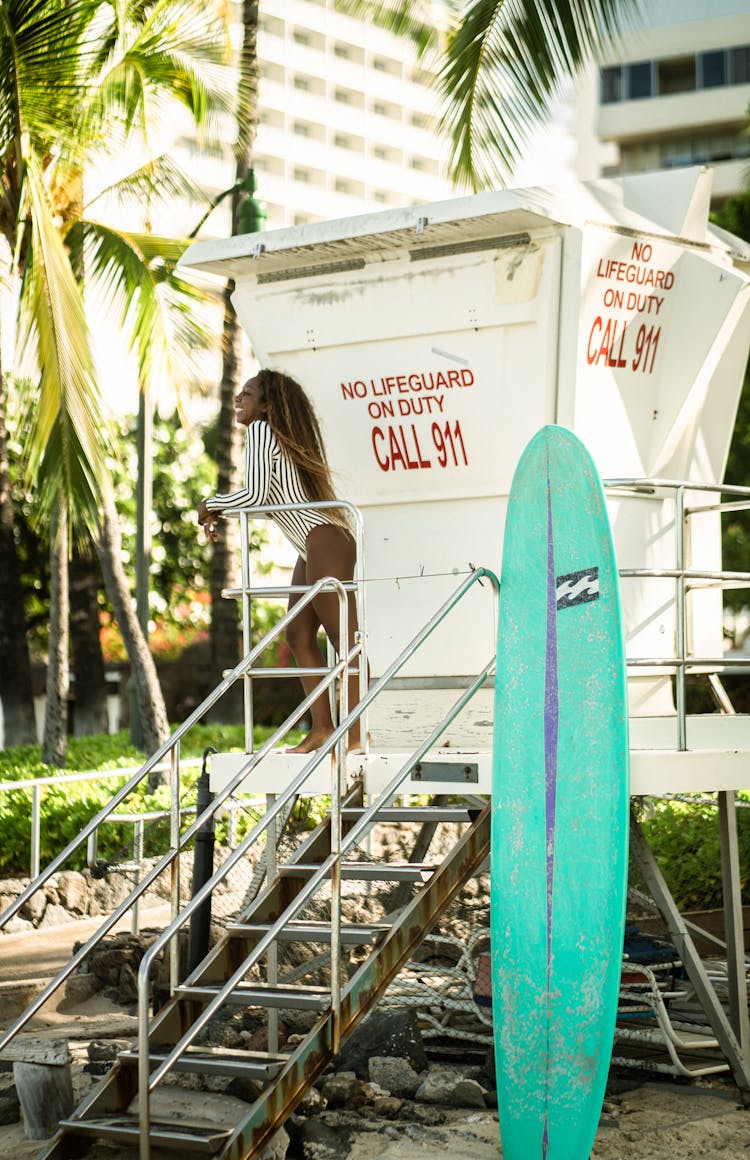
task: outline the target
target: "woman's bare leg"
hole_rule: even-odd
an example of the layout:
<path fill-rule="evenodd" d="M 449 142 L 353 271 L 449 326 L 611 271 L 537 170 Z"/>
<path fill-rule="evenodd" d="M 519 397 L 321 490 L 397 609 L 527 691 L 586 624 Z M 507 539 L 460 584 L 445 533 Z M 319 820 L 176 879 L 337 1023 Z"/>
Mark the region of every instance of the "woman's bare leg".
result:
<path fill-rule="evenodd" d="M 313 602 L 301 610 L 287 628 L 287 640 L 299 667 L 308 668 L 324 668 L 326 663 L 317 641 L 318 630 L 321 626 Z M 301 743 L 288 751 L 298 753 L 308 753 L 320 747 L 334 730 L 327 690 L 313 702 L 311 708 L 311 728 Z M 309 585 L 305 560 L 299 557 L 292 574 L 292 585 Z M 306 695 L 311 693 L 321 679 L 316 676 L 301 676 L 300 680 Z M 288 601 L 290 609 L 299 602 L 301 596 L 293 593 Z"/>
<path fill-rule="evenodd" d="M 306 584 L 311 585 L 328 575 L 347 583 L 353 578 L 356 559 L 356 548 L 352 536 L 338 525 L 324 524 L 314 528 L 308 537 L 306 567 L 300 558 L 294 574 L 301 574 L 300 564 L 304 566 Z M 317 642 L 318 627 L 322 626 L 336 652 L 340 654 L 340 610 L 338 596 L 332 592 L 321 592 L 312 603 L 310 618 L 305 617 L 306 610 L 299 618 L 299 638 L 292 622 L 288 639 L 298 664 L 303 666 L 324 664 Z M 321 746 L 333 729 L 327 694 L 317 699 L 313 706 L 312 727 L 308 735 L 295 751 L 308 752 Z M 357 628 L 356 602 L 350 593 L 347 611 L 347 647 L 352 648 Z M 353 675 L 348 684 L 349 711 L 359 701 L 359 678 Z M 360 732 L 358 722 L 350 732 L 348 742 L 351 749 L 360 746 Z M 320 659 L 312 662 L 302 660 L 301 655 L 312 657 L 314 651 Z M 317 678 L 311 678 L 307 691 L 314 687 Z M 302 582 L 293 578 L 293 584 Z"/>

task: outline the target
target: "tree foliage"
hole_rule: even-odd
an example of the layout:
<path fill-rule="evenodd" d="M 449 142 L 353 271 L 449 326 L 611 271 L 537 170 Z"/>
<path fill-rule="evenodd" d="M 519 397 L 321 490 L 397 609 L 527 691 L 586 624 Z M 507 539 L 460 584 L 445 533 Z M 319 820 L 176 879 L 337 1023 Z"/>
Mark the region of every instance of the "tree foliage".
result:
<path fill-rule="evenodd" d="M 424 0 L 340 0 L 340 5 L 354 14 L 368 16 L 397 34 L 412 37 L 421 54 L 431 54 L 435 85 L 442 100 L 441 128 L 450 140 L 450 165 L 456 184 L 476 190 L 504 184 L 536 127 L 547 119 L 552 101 L 566 80 L 577 75 L 585 65 L 600 59 L 613 36 L 635 25 L 641 10 L 641 0 L 474 0 L 447 4 L 445 27 L 435 28 L 436 6 Z"/>

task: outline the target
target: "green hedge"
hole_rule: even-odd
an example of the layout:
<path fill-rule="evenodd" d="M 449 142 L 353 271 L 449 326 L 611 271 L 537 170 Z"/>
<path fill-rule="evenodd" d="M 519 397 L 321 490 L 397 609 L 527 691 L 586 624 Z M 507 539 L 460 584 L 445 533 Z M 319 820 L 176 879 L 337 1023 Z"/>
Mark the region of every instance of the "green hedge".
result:
<path fill-rule="evenodd" d="M 67 768 L 62 771 L 41 762 L 41 746 L 16 747 L 0 752 L 0 782 L 17 781 L 95 770 L 114 770 L 142 765 L 145 759 L 144 753 L 131 745 L 127 732 L 69 740 Z M 65 783 L 42 787 L 40 858 L 42 867 L 49 863 L 111 798 L 127 779 Z M 29 874 L 32 803 L 31 788 L 0 793 L 0 874 L 25 876 Z M 244 750 L 244 730 L 243 726 L 195 725 L 181 746 L 182 760 L 201 756 L 209 744 L 219 751 Z M 98 831 L 98 857 L 105 860 L 116 858 L 133 843 L 133 825 L 108 823 Z M 132 813 L 169 809 L 169 787 L 163 786 L 150 793 L 145 779 L 119 807 L 121 812 Z M 146 856 L 163 852 L 167 845 L 168 819 L 146 825 Z M 195 796 L 192 791 L 200 772 L 197 767 L 181 773 L 182 807 L 194 804 Z M 67 869 L 80 869 L 86 864 L 85 844 L 70 859 Z M 255 819 L 249 812 L 238 815 L 237 833 L 241 837 Z M 272 731 L 259 726 L 256 730 L 256 745 L 261 745 Z M 220 841 L 227 830 L 225 820 L 216 829 Z M 193 817 L 187 817 L 182 827 L 189 825 Z"/>

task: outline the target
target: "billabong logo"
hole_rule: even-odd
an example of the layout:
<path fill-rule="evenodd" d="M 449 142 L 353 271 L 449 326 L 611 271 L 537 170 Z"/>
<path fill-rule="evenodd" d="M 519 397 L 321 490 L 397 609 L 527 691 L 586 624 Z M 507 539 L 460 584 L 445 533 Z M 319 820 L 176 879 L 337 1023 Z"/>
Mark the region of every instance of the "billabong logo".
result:
<path fill-rule="evenodd" d="M 558 610 L 599 599 L 599 588 L 598 567 L 591 568 L 560 576 L 556 580 L 556 606 Z"/>

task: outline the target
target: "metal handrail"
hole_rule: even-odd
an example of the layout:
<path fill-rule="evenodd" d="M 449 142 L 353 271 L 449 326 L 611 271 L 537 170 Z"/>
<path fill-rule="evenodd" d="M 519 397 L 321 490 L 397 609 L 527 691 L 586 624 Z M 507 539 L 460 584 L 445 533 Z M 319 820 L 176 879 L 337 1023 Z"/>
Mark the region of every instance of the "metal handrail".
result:
<path fill-rule="evenodd" d="M 180 837 L 179 822 L 175 833 L 176 845 L 163 855 L 140 882 L 62 969 L 0 1038 L 0 1050 L 12 1040 L 17 1033 L 36 1013 L 65 980 L 158 878 L 179 857 L 179 853 L 234 792 L 242 781 L 307 711 L 315 699 L 337 680 L 359 654 L 359 646 L 355 646 L 332 669 L 288 716 L 257 752 L 248 755 L 248 760 L 215 796 L 212 801 Z M 346 605 L 346 595 L 337 580 L 329 577 L 319 580 L 294 607 L 282 617 L 258 644 L 216 687 L 176 731 L 169 740 L 114 797 L 82 830 L 79 834 L 0 916 L 0 928 L 16 913 L 25 902 L 104 821 L 129 792 L 167 752 L 172 752 L 185 732 L 208 711 L 281 632 L 298 613 L 323 590 L 330 588 L 337 592 L 341 606 Z M 173 877 L 172 892 L 174 898 L 178 884 Z M 176 968 L 176 955 L 172 964 L 172 974 Z"/>
<path fill-rule="evenodd" d="M 30 879 L 35 879 L 40 871 L 41 807 L 41 789 L 52 784 L 56 787 L 61 785 L 82 782 L 107 780 L 132 775 L 136 771 L 136 767 L 124 767 L 119 769 L 88 771 L 12 781 L 0 782 L 0 793 L 10 793 L 30 789 L 32 794 L 32 810 L 30 822 L 31 829 L 30 848 Z M 182 762 L 183 768 L 201 765 L 201 758 L 195 758 Z M 117 815 L 117 821 L 123 821 L 122 815 Z"/>
<path fill-rule="evenodd" d="M 436 742 L 445 729 L 462 710 L 495 666 L 494 650 L 490 660 L 428 737 L 387 784 L 383 792 L 345 836 L 341 837 L 340 802 L 332 803 L 332 852 L 229 978 L 158 1067 L 151 1074 L 148 1050 L 150 973 L 156 957 L 231 869 L 247 852 L 298 792 L 308 778 L 334 748 L 342 749 L 350 727 L 361 718 L 370 704 L 476 582 L 485 577 L 490 580 L 496 599 L 500 582 L 491 570 L 480 568 L 472 571 L 453 594 L 449 597 L 347 715 L 340 722 L 328 739 L 271 805 L 265 815 L 150 946 L 141 961 L 138 976 L 138 1037 L 140 1160 L 150 1160 L 150 1095 L 252 966 L 265 954 L 283 925 L 296 916 L 330 873 L 333 893 L 340 892 L 342 855 L 375 823 L 378 814 L 393 798 L 413 767 Z M 333 958 L 331 963 L 333 1035 L 335 1045 L 340 1024 L 340 993 L 334 982 L 340 973 Z M 187 986 L 201 968 L 197 968 L 186 980 Z M 338 939 L 332 930 L 332 950 Z M 340 898 L 336 909 L 340 916 Z"/>
<path fill-rule="evenodd" d="M 638 578 L 673 579 L 675 586 L 675 656 L 671 658 L 627 658 L 628 667 L 667 668 L 675 672 L 675 699 L 678 751 L 684 752 L 687 748 L 686 703 L 685 677 L 688 669 L 719 670 L 747 665 L 746 658 L 711 658 L 688 656 L 687 591 L 710 585 L 741 587 L 750 586 L 750 572 L 729 573 L 722 570 L 702 570 L 689 568 L 687 560 L 686 532 L 687 522 L 692 516 L 714 512 L 742 510 L 750 507 L 750 487 L 722 484 L 699 483 L 652 478 L 621 478 L 603 480 L 603 486 L 609 490 L 623 491 L 640 497 L 658 490 L 674 492 L 675 513 L 674 517 L 675 565 L 674 569 L 624 568 L 618 570 L 621 578 Z M 702 492 L 743 497 L 736 502 L 686 506 L 686 492 Z M 705 583 L 689 584 L 691 580 Z"/>

